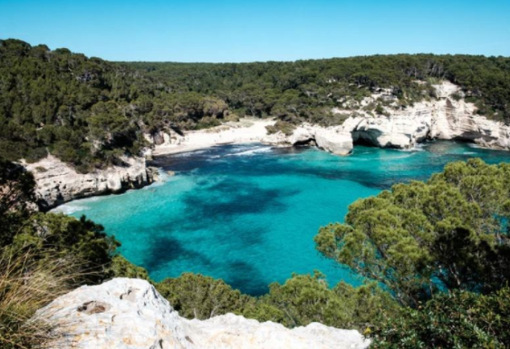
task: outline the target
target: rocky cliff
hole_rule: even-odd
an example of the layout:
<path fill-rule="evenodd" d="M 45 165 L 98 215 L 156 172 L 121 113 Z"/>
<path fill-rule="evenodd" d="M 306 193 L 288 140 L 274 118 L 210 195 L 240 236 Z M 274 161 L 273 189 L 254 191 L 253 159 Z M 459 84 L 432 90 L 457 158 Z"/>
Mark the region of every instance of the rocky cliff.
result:
<path fill-rule="evenodd" d="M 125 166 L 114 166 L 103 170 L 99 170 L 86 174 L 77 173 L 74 169 L 54 156 L 49 155 L 45 158 L 35 163 L 29 164 L 24 164 L 26 168 L 33 173 L 36 181 L 36 191 L 37 201 L 40 207 L 44 210 L 49 209 L 63 203 L 74 199 L 103 194 L 112 193 L 118 193 L 131 188 L 139 188 L 151 183 L 153 181 L 154 171 L 146 167 L 146 163 L 144 158 L 127 158 L 123 159 Z"/>
<path fill-rule="evenodd" d="M 356 330 L 342 330 L 315 323 L 302 327 L 288 329 L 278 324 L 270 322 L 261 323 L 231 314 L 219 316 L 206 320 L 188 320 L 180 317 L 163 297 L 148 282 L 137 279 L 117 278 L 98 286 L 82 287 L 57 299 L 36 314 L 37 319 L 48 322 L 54 328 L 53 339 L 46 348 L 51 349 L 81 348 L 108 349 L 175 349 L 287 349 L 356 349 L 367 348 L 369 344 Z"/>
<path fill-rule="evenodd" d="M 343 108 L 334 108 L 332 113 L 345 117 L 345 121 L 342 125 L 326 128 L 309 125 L 303 125 L 297 128 L 292 135 L 286 136 L 280 133 L 266 137 L 265 141 L 272 144 L 287 144 L 292 145 L 304 142 L 314 142 L 320 147 L 331 152 L 342 155 L 349 154 L 356 142 L 362 141 L 378 147 L 390 147 L 402 149 L 413 148 L 416 144 L 428 139 L 459 140 L 473 142 L 484 147 L 497 149 L 510 150 L 510 127 L 500 122 L 489 120 L 483 116 L 477 115 L 475 105 L 464 100 L 462 92 L 455 84 L 444 82 L 434 86 L 436 97 L 404 108 L 398 105 L 396 97 L 392 96 L 391 92 L 382 90 L 359 102 L 353 101 L 347 101 L 343 104 Z M 378 115 L 368 106 L 383 103 Z"/>
<path fill-rule="evenodd" d="M 322 149 L 338 155 L 349 155 L 353 148 L 353 141 L 351 133 L 346 131 L 341 127 L 330 127 L 328 128 L 315 125 L 303 124 L 298 126 L 291 135 L 284 135 L 281 131 L 274 134 L 268 135 L 261 139 L 262 143 L 274 145 L 287 145 L 291 146 L 298 145 L 313 144 Z"/>

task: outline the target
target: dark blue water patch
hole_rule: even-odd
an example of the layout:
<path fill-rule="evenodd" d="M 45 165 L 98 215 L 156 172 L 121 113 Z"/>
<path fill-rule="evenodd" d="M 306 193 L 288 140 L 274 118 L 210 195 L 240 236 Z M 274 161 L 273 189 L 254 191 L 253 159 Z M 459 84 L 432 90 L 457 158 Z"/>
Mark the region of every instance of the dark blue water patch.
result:
<path fill-rule="evenodd" d="M 262 295 L 268 292 L 268 284 L 265 283 L 266 281 L 262 274 L 264 273 L 251 264 L 243 260 L 237 260 L 230 263 L 229 267 L 232 272 L 225 281 L 235 289 L 245 290 L 249 290 L 249 294 L 256 296 Z"/>
<path fill-rule="evenodd" d="M 274 281 L 283 282 L 294 272 L 301 274 L 320 270 L 328 276 L 331 285 L 341 280 L 357 286 L 361 280 L 348 269 L 324 258 L 315 251 L 313 239 L 320 227 L 332 222 L 341 222 L 347 212 L 348 205 L 360 198 L 374 195 L 398 182 L 427 179 L 433 173 L 441 171 L 446 163 L 479 156 L 489 163 L 510 161 L 510 153 L 480 149 L 463 143 L 447 142 L 427 143 L 416 151 L 403 151 L 356 146 L 351 156 L 340 157 L 314 149 L 274 148 L 257 144 L 223 146 L 189 153 L 157 158 L 156 163 L 164 169 L 174 171 L 176 175 L 147 188 L 120 195 L 74 201 L 59 208 L 77 217 L 83 214 L 105 226 L 107 233 L 115 235 L 122 243 L 121 253 L 131 261 L 148 269 L 152 278 L 157 281 L 186 272 L 194 272 L 222 279 L 246 293 L 257 295 L 267 292 L 267 286 Z"/>
<path fill-rule="evenodd" d="M 185 204 L 188 208 L 187 212 L 187 216 L 192 217 L 198 217 L 206 221 L 213 216 L 216 219 L 220 218 L 225 220 L 237 215 L 261 213 L 265 211 L 284 210 L 286 206 L 284 199 L 289 196 L 295 195 L 300 191 L 296 190 L 269 188 L 263 188 L 256 184 L 245 181 L 229 179 L 225 179 L 215 183 L 207 188 L 202 188 L 202 190 L 207 190 L 208 197 L 205 202 L 201 194 L 194 192 L 187 195 L 183 198 Z"/>
<path fill-rule="evenodd" d="M 153 236 L 144 258 L 144 265 L 147 269 L 152 270 L 159 269 L 167 263 L 180 259 L 190 260 L 193 263 L 198 263 L 204 265 L 208 265 L 212 263 L 205 255 L 192 249 L 181 242 L 178 238 L 170 236 Z"/>

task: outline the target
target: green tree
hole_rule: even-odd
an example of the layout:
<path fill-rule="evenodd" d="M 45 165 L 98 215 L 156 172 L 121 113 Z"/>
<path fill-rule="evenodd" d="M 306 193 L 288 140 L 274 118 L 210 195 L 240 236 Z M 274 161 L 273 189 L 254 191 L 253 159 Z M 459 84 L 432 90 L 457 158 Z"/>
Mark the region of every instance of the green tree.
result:
<path fill-rule="evenodd" d="M 0 160 L 0 247 L 10 244 L 15 236 L 21 228 L 23 223 L 29 216 L 35 205 L 35 199 L 34 190 L 35 182 L 33 176 L 21 166 L 7 161 Z"/>
<path fill-rule="evenodd" d="M 420 301 L 428 299 L 436 292 L 447 289 L 477 290 L 487 292 L 498 289 L 508 282 L 510 275 L 510 255 L 508 231 L 508 219 L 510 215 L 510 164 L 488 165 L 477 158 L 466 163 L 458 162 L 447 165 L 443 173 L 435 175 L 427 183 L 417 182 L 395 185 L 391 191 L 385 191 L 375 197 L 359 200 L 350 206 L 344 224 L 334 224 L 321 228 L 315 239 L 318 250 L 326 256 L 349 266 L 362 275 L 385 285 L 399 302 L 405 305 L 417 306 Z"/>
<path fill-rule="evenodd" d="M 319 322 L 329 326 L 341 328 L 356 328 L 363 331 L 372 326 L 379 317 L 394 313 L 397 307 L 397 303 L 374 283 L 367 284 L 359 287 L 354 287 L 342 282 L 331 288 L 326 281 L 325 276 L 318 271 L 313 275 L 294 275 L 283 284 L 274 283 L 270 285 L 270 293 L 259 298 L 254 309 L 248 307 L 244 312 L 247 316 L 255 313 L 263 305 L 267 305 L 279 310 L 281 319 L 276 320 L 288 327 L 305 326 L 313 322 Z"/>
<path fill-rule="evenodd" d="M 222 280 L 217 280 L 210 277 L 197 274 L 185 273 L 177 278 L 168 278 L 157 284 L 156 286 L 159 292 L 166 298 L 167 298 L 175 310 L 179 311 L 182 316 L 190 318 L 205 319 L 230 312 L 239 312 L 243 310 L 244 305 L 250 301 L 250 297 L 242 294 L 239 290 L 234 290 Z"/>

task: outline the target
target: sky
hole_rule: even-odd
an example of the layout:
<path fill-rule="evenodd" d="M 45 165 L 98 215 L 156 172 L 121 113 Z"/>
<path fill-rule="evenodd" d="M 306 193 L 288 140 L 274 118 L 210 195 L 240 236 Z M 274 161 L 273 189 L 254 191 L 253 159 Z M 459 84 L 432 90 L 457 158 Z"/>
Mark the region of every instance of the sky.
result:
<path fill-rule="evenodd" d="M 51 49 L 66 47 L 72 51 L 109 60 L 120 61 L 228 62 L 283 61 L 379 54 L 412 53 L 510 55 L 510 0 L 465 0 L 461 1 L 443 0 L 357 0 L 259 0 L 245 1 L 223 0 L 101 0 L 0 0 L 0 39 L 14 38 L 23 40 L 33 45 L 46 43 Z"/>

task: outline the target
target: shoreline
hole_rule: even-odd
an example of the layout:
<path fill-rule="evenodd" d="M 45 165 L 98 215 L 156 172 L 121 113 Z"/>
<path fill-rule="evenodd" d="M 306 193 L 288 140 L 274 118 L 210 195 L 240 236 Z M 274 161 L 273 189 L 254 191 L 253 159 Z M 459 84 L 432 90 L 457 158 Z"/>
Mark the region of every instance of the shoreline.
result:
<path fill-rule="evenodd" d="M 178 154 L 217 146 L 235 144 L 264 143 L 264 139 L 268 137 L 266 126 L 271 126 L 276 123 L 276 119 L 265 119 L 245 118 L 235 122 L 229 122 L 209 129 L 193 131 L 189 131 L 182 136 L 174 133 L 170 135 L 166 134 L 165 140 L 162 144 L 154 145 L 154 149 L 149 152 L 150 156 L 156 156 Z"/>
<path fill-rule="evenodd" d="M 156 163 L 158 157 L 162 157 L 171 156 L 179 154 L 192 153 L 195 151 L 228 145 L 253 145 L 258 144 L 268 146 L 272 148 L 276 148 L 279 146 L 254 141 L 249 143 L 237 142 L 239 143 L 216 144 L 193 149 L 187 148 L 182 148 L 181 151 L 177 151 L 170 153 L 166 153 L 155 155 L 153 161 L 146 160 L 150 164 L 146 167 L 156 170 L 153 181 L 149 182 L 142 186 L 136 187 L 129 187 L 119 191 L 101 192 L 92 195 L 77 197 L 65 202 L 59 202 L 44 212 L 52 212 L 70 214 L 70 213 L 57 209 L 62 206 L 79 200 L 92 200 L 111 195 L 121 195 L 133 190 L 147 189 L 152 186 L 156 186 L 165 182 L 166 182 L 165 177 L 170 176 L 164 168 Z M 500 152 L 508 152 L 507 150 L 488 148 L 467 140 L 458 140 L 452 139 L 448 140 L 442 139 L 427 139 L 418 143 L 412 148 L 398 148 L 388 147 L 384 148 L 373 145 L 359 144 L 355 144 L 354 147 L 361 146 L 373 148 L 393 150 L 393 151 L 405 153 L 412 152 L 419 152 L 424 150 L 421 148 L 427 144 L 436 143 L 456 143 L 465 144 L 472 148 Z M 325 151 L 315 146 L 305 146 L 305 148 L 314 148 L 320 151 Z"/>
<path fill-rule="evenodd" d="M 200 150 L 209 149 L 215 147 L 230 145 L 256 144 L 261 144 L 270 145 L 272 144 L 267 144 L 260 141 L 253 141 L 247 142 L 239 141 L 237 142 L 218 143 L 205 145 L 185 146 L 177 148 L 165 148 L 160 151 L 156 152 L 152 152 L 152 156 L 154 159 L 158 157 L 176 155 L 178 154 L 189 153 Z M 146 160 L 149 162 L 151 160 Z"/>
<path fill-rule="evenodd" d="M 33 173 L 37 183 L 37 195 L 39 204 L 43 211 L 74 199 L 121 192 L 133 188 L 141 188 L 153 182 L 153 171 L 145 163 L 156 157 L 184 153 L 223 145 L 259 143 L 279 147 L 299 145 L 315 145 L 320 149 L 343 157 L 352 153 L 355 144 L 364 143 L 380 148 L 393 148 L 405 150 L 411 150 L 419 144 L 429 140 L 452 140 L 468 142 L 486 149 L 510 151 L 510 127 L 499 122 L 476 114 L 476 106 L 462 99 L 457 100 L 451 96 L 459 87 L 445 82 L 440 85 L 435 85 L 438 97 L 432 101 L 423 101 L 404 109 L 393 106 L 384 107 L 387 113 L 378 115 L 359 109 L 354 114 L 352 109 L 335 108 L 330 111 L 334 114 L 346 117 L 342 124 L 328 127 L 306 123 L 295 126 L 291 133 L 285 134 L 281 131 L 269 134 L 267 127 L 275 125 L 276 118 L 244 118 L 237 121 L 230 121 L 214 128 L 178 133 L 170 129 L 160 130 L 153 134 L 144 134 L 145 138 L 150 144 L 143 157 L 125 158 L 127 166 L 110 168 L 86 174 L 80 174 L 73 168 L 51 155 L 33 164 L 23 164 L 27 169 Z M 365 98 L 364 104 L 380 100 L 380 94 Z"/>

